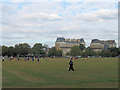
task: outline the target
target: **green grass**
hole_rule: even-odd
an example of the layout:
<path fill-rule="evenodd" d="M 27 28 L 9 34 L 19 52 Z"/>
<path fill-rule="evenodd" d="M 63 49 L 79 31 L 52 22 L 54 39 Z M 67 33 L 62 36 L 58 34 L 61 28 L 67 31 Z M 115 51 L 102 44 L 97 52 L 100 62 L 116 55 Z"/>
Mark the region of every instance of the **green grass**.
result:
<path fill-rule="evenodd" d="M 68 66 L 69 60 L 70 59 L 60 58 L 48 58 L 48 60 L 46 60 L 42 58 L 39 62 L 35 61 L 34 62 L 30 60 L 29 62 L 26 62 L 21 59 L 23 61 L 18 61 L 15 59 L 10 62 L 7 58 L 3 63 L 2 61 L 2 70 L 3 68 L 2 75 L 3 75 L 2 78 L 3 88 L 9 88 L 7 87 L 18 88 L 60 88 L 117 88 L 118 86 L 118 58 L 89 58 L 88 60 L 85 58 L 81 58 L 78 60 L 73 60 L 74 64 L 75 71 L 68 71 L 69 65 Z"/>

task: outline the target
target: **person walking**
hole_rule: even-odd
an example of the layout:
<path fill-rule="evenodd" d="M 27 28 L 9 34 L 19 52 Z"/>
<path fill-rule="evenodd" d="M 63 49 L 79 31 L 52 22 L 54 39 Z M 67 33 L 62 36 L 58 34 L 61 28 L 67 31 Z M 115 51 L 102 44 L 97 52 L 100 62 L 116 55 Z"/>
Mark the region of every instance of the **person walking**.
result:
<path fill-rule="evenodd" d="M 2 57 L 2 61 L 4 61 L 4 57 Z"/>
<path fill-rule="evenodd" d="M 72 57 L 69 63 L 70 67 L 69 65 L 69 71 L 72 71 L 70 70 L 74 71 L 73 64 L 72 58 L 73 59 Z"/>

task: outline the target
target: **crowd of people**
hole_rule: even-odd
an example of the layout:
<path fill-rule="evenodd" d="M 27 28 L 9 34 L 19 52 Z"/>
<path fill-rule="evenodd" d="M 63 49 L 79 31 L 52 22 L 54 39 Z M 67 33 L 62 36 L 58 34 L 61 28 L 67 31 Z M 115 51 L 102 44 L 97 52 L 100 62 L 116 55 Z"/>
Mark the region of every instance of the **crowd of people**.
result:
<path fill-rule="evenodd" d="M 34 57 L 10 57 L 6 59 L 11 61 L 17 59 L 15 60 L 21 61 L 21 58 L 23 59 L 22 60 L 27 61 L 31 60 L 34 61 L 37 59 L 38 62 L 39 60 L 39 58 L 35 57 Z M 5 57 L 2 57 L 2 61 L 5 61 Z M 46 61 L 48 57 L 44 57 L 45 59 Z"/>

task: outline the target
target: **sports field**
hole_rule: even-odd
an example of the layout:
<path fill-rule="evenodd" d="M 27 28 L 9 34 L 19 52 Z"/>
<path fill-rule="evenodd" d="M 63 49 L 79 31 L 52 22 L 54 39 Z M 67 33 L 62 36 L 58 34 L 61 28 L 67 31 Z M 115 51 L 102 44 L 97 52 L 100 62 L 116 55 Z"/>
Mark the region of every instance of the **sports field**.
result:
<path fill-rule="evenodd" d="M 4 63 L 3 61 L 2 64 L 3 68 L 2 69 L 2 78 L 3 88 L 9 88 L 7 87 L 18 88 L 117 88 L 118 86 L 118 58 L 87 58 L 80 58 L 77 60 L 73 60 L 74 64 L 74 67 L 75 71 L 68 71 L 69 65 L 69 59 L 65 58 L 48 58 L 48 60 L 42 58 L 41 57 L 39 62 L 30 60 L 29 62 L 23 60 L 25 59 L 20 58 L 21 61 L 17 61 L 17 59 L 13 59 L 11 62 L 9 59 L 5 59 Z"/>

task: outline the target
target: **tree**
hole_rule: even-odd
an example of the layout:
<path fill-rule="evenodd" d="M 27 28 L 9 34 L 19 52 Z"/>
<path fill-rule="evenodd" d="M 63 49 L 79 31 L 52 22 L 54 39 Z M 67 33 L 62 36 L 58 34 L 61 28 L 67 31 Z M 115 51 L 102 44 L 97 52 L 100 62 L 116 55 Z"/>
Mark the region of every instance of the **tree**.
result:
<path fill-rule="evenodd" d="M 96 52 L 89 48 L 87 48 L 86 47 L 85 52 L 82 53 L 82 56 L 86 57 L 89 56 L 96 56 Z"/>
<path fill-rule="evenodd" d="M 83 51 L 85 48 L 86 47 L 82 44 L 79 45 L 81 51 Z"/>
<path fill-rule="evenodd" d="M 51 48 L 50 49 L 48 53 L 48 56 L 56 56 L 57 51 L 55 47 L 53 47 Z"/>
<path fill-rule="evenodd" d="M 2 48 L 2 56 L 6 56 L 7 54 L 8 58 L 10 56 L 16 56 L 17 53 L 15 52 L 15 48 L 11 46 L 9 47 L 3 45 Z"/>
<path fill-rule="evenodd" d="M 111 48 L 107 49 L 110 50 L 112 58 L 113 57 L 120 55 L 119 54 L 119 49 L 117 48 Z"/>
<path fill-rule="evenodd" d="M 63 53 L 62 50 L 57 50 L 56 52 L 58 53 L 54 54 L 59 57 L 62 56 Z"/>
<path fill-rule="evenodd" d="M 111 54 L 110 50 L 106 49 L 108 50 L 102 50 L 100 53 L 101 56 L 104 57 L 110 57 L 111 55 Z"/>
<path fill-rule="evenodd" d="M 117 48 L 107 48 L 109 49 L 102 50 L 100 53 L 101 56 L 106 57 L 114 57 L 119 55 L 119 49 Z"/>
<path fill-rule="evenodd" d="M 8 55 L 8 47 L 3 45 L 2 48 L 2 56 L 4 56 Z"/>
<path fill-rule="evenodd" d="M 81 50 L 79 46 L 73 46 L 72 48 L 71 46 L 70 55 L 74 56 L 78 56 L 81 55 Z"/>
<path fill-rule="evenodd" d="M 48 53 L 48 56 L 56 56 L 58 57 L 62 56 L 63 53 L 62 50 L 58 50 L 54 47 L 50 48 L 50 49 Z"/>
<path fill-rule="evenodd" d="M 45 51 L 43 50 L 44 46 L 43 47 L 41 43 L 38 43 L 34 44 L 34 45 L 32 49 L 33 54 L 36 56 L 38 56 L 45 55 Z"/>
<path fill-rule="evenodd" d="M 31 52 L 31 48 L 29 44 L 25 43 L 19 43 L 21 44 L 16 44 L 15 46 L 15 50 L 18 55 L 19 53 L 19 56 L 24 56 L 30 53 Z"/>
<path fill-rule="evenodd" d="M 8 48 L 8 56 L 16 56 L 18 54 L 15 52 L 15 48 L 11 46 L 9 47 Z"/>

